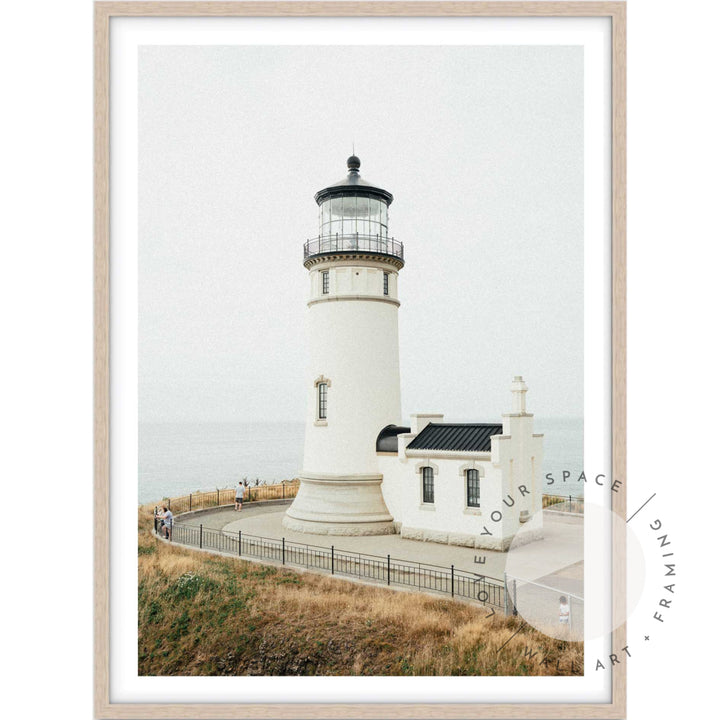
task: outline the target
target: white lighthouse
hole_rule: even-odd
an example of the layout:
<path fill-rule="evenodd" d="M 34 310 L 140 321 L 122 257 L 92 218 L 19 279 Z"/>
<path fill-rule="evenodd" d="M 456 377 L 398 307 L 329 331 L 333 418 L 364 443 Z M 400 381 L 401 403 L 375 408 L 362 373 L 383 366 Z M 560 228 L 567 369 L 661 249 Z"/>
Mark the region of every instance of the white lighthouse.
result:
<path fill-rule="evenodd" d="M 389 425 L 401 423 L 398 333 L 398 272 L 404 266 L 403 245 L 388 236 L 388 209 L 394 198 L 391 193 L 360 178 L 360 160 L 354 155 L 347 160 L 348 174 L 344 179 L 319 191 L 314 197 L 319 207 L 319 235 L 304 244 L 304 265 L 309 272 L 310 288 L 308 306 L 309 374 L 307 378 L 307 412 L 304 455 L 300 489 L 282 524 L 288 529 L 332 535 L 386 534 L 396 531 L 383 497 L 376 447 L 377 432 Z"/>
<path fill-rule="evenodd" d="M 330 535 L 375 535 L 399 533 L 403 538 L 507 551 L 520 526 L 536 515 L 535 521 L 523 535 L 522 542 L 542 537 L 542 489 L 543 436 L 533 432 L 533 415 L 526 411 L 526 385 L 521 376 L 515 376 L 511 386 L 513 411 L 504 415 L 502 423 L 450 423 L 438 412 L 412 414 L 409 427 L 401 424 L 398 330 L 398 272 L 404 265 L 403 245 L 388 236 L 388 208 L 394 196 L 359 177 L 360 159 L 349 157 L 347 178 L 318 192 L 314 197 L 320 209 L 319 236 L 304 243 L 304 264 L 309 272 L 308 328 L 309 352 L 305 445 L 300 490 L 282 521 L 287 530 Z M 482 407 L 482 397 L 477 395 L 478 412 Z"/>

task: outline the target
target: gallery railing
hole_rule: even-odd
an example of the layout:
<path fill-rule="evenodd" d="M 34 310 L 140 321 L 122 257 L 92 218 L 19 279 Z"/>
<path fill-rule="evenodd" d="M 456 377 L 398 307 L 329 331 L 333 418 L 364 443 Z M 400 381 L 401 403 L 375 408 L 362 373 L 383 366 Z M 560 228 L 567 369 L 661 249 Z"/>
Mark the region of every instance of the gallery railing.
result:
<path fill-rule="evenodd" d="M 394 256 L 403 259 L 404 255 L 403 243 L 394 239 L 376 235 L 357 234 L 338 234 L 319 237 L 307 240 L 304 246 L 304 259 L 319 254 L 338 252 L 348 252 L 361 251 Z"/>
<path fill-rule="evenodd" d="M 448 594 L 452 597 L 464 598 L 506 611 L 506 595 L 503 581 L 476 573 L 456 569 L 453 565 L 447 567 L 368 554 L 289 541 L 284 538 L 276 539 L 250 535 L 241 531 L 231 534 L 220 530 L 204 528 L 202 524 L 196 525 L 175 522 L 172 528 L 170 540 L 181 545 L 213 550 L 242 557 L 246 556 L 273 561 L 280 564 L 324 571 L 332 574 L 364 578 L 388 585 L 398 585 Z M 155 532 L 159 533 L 159 520 L 155 518 Z"/>
<path fill-rule="evenodd" d="M 200 491 L 177 497 L 163 499 L 163 503 L 176 515 L 182 513 L 201 509 L 233 504 L 235 499 L 235 488 L 225 488 L 208 491 Z M 297 494 L 300 484 L 299 480 L 294 480 L 268 485 L 252 486 L 248 488 L 244 502 L 252 502 L 262 500 L 277 500 L 294 498 Z"/>

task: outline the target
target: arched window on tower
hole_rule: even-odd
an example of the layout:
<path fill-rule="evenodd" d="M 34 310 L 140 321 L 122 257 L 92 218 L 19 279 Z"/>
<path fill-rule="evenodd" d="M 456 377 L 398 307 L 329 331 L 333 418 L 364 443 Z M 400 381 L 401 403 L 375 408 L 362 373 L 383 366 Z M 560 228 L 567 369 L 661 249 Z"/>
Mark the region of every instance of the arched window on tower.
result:
<path fill-rule="evenodd" d="M 319 375 L 314 381 L 315 397 L 315 426 L 327 426 L 328 394 L 328 390 L 332 384 L 331 380 L 323 375 Z"/>
<path fill-rule="evenodd" d="M 432 467 L 426 466 L 422 468 L 422 491 L 423 503 L 434 504 L 434 473 Z"/>

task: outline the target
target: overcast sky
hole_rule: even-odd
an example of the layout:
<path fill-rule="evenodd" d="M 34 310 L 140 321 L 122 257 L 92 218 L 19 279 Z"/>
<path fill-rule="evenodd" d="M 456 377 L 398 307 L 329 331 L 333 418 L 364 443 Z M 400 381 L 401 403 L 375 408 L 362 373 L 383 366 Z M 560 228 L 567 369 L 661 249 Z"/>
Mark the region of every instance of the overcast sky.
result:
<path fill-rule="evenodd" d="M 303 421 L 305 417 L 305 319 L 308 281 L 302 262 L 302 242 L 318 233 L 315 191 L 344 177 L 354 141 L 363 177 L 393 193 L 389 233 L 405 244 L 406 267 L 400 272 L 400 354 L 404 421 L 412 412 L 443 411 L 449 421 L 493 420 L 509 409 L 511 377 L 522 373 L 529 387 L 528 408 L 540 417 L 581 416 L 583 404 L 583 59 L 581 47 L 373 47 L 153 46 L 140 49 L 139 385 L 140 421 Z"/>

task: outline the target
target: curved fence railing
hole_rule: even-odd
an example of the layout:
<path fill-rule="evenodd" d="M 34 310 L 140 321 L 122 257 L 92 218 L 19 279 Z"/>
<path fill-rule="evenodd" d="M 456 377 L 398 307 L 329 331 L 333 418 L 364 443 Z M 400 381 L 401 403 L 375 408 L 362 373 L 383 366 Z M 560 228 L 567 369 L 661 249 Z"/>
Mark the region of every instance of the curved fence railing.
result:
<path fill-rule="evenodd" d="M 550 509 L 561 512 L 584 514 L 584 496 L 574 496 L 570 495 L 566 496 L 544 494 L 542 502 L 543 509 Z"/>
<path fill-rule="evenodd" d="M 238 531 L 236 535 L 221 530 L 204 528 L 202 524 L 192 525 L 181 522 L 174 522 L 169 540 L 182 545 L 214 550 L 222 553 L 268 560 L 285 565 L 328 572 L 332 574 L 363 578 L 387 585 L 397 585 L 443 593 L 470 600 L 508 612 L 505 581 L 475 573 L 456 569 L 453 565 L 447 567 L 357 552 L 328 547 L 252 535 Z M 159 518 L 155 518 L 155 533 L 159 532 Z"/>
<path fill-rule="evenodd" d="M 352 576 L 388 585 L 396 585 L 449 594 L 503 610 L 507 614 L 514 611 L 513 595 L 507 588 L 507 581 L 450 567 L 344 550 L 336 548 L 252 535 L 238 531 L 236 536 L 223 531 L 175 521 L 172 528 L 170 540 L 181 545 L 215 550 L 222 553 L 268 560 L 286 565 L 328 572 L 335 575 Z M 176 515 L 197 510 L 233 504 L 235 488 L 195 493 L 163 500 Z M 249 502 L 260 500 L 287 499 L 295 497 L 300 485 L 299 480 L 250 488 Z M 583 497 L 543 495 L 543 507 L 583 514 L 584 502 Z M 160 517 L 155 517 L 155 533 L 160 534 Z"/>
<path fill-rule="evenodd" d="M 164 498 L 163 502 L 174 514 L 178 514 L 191 511 L 233 504 L 235 499 L 235 488 L 226 488 L 209 491 L 200 491 L 186 495 L 170 498 Z M 299 479 L 270 485 L 262 485 L 249 487 L 244 502 L 252 502 L 262 500 L 277 500 L 294 498 L 297 494 L 300 484 Z"/>

